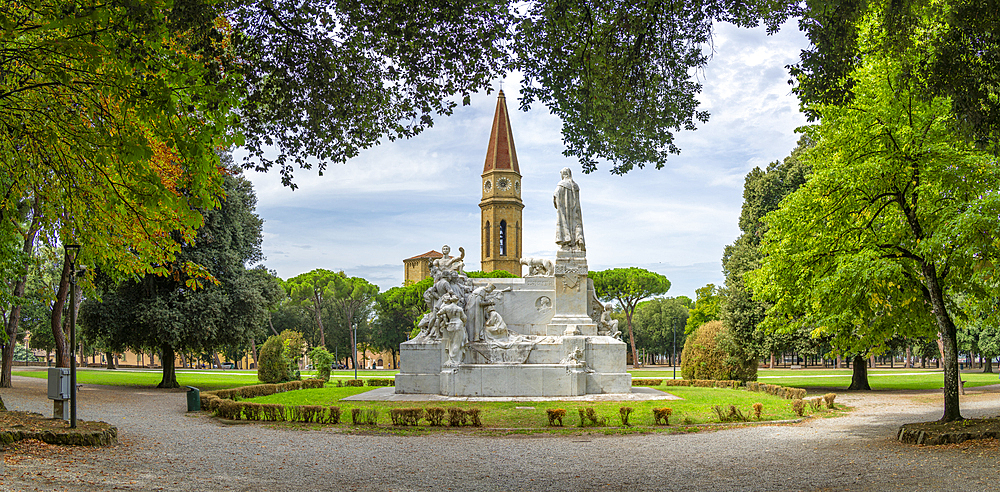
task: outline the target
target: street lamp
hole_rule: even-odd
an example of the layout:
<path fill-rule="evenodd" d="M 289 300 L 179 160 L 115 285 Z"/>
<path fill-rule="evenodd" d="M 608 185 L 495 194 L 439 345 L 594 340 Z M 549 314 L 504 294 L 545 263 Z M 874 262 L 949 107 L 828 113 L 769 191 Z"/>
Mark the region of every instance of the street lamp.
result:
<path fill-rule="evenodd" d="M 352 323 L 353 333 L 353 362 L 355 373 L 355 380 L 359 379 L 358 378 L 357 357 L 357 325 Z"/>
<path fill-rule="evenodd" d="M 677 319 L 674 319 L 672 323 L 673 347 L 672 363 L 673 369 L 673 379 L 676 379 L 676 329 Z"/>
<path fill-rule="evenodd" d="M 71 357 L 70 376 L 70 399 L 71 403 L 70 416 L 70 428 L 77 428 L 77 397 L 76 374 L 76 330 L 75 330 L 77 314 L 76 295 L 77 286 L 76 277 L 76 260 L 80 249 L 80 245 L 72 244 L 64 246 L 66 259 L 70 267 L 70 275 L 69 279 L 70 285 L 70 353 Z"/>

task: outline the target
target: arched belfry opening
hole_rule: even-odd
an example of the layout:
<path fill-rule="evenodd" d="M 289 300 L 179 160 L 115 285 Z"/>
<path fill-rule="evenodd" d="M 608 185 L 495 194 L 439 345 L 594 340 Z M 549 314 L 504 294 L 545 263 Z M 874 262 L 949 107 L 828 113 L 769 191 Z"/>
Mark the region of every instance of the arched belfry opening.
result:
<path fill-rule="evenodd" d="M 500 224 L 499 233 L 499 256 L 507 256 L 507 224 L 505 220 L 501 220 Z"/>

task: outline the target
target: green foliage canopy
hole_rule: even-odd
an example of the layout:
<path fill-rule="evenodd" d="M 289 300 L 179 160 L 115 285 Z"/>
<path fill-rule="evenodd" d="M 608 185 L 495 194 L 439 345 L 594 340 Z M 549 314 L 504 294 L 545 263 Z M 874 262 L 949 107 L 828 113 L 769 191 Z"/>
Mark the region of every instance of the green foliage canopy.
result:
<path fill-rule="evenodd" d="M 588 276 L 593 282 L 596 295 L 603 301 L 616 300 L 626 317 L 629 336 L 629 343 L 632 347 L 633 355 L 633 360 L 637 365 L 639 361 L 632 324 L 632 317 L 638 303 L 644 299 L 666 293 L 670 287 L 670 281 L 661 274 L 635 267 L 589 272 Z"/>
<path fill-rule="evenodd" d="M 995 269 L 977 266 L 997 258 L 996 217 L 1000 215 L 1000 168 L 993 157 L 978 151 L 955 131 L 956 123 L 950 112 L 951 100 L 942 97 L 926 98 L 919 80 L 905 69 L 921 56 L 885 58 L 877 48 L 888 41 L 879 29 L 883 21 L 875 12 L 858 21 L 863 57 L 851 76 L 855 82 L 851 105 L 817 104 L 823 122 L 806 130 L 816 145 L 804 154 L 804 160 L 813 167 L 813 174 L 799 190 L 788 196 L 780 209 L 768 215 L 761 268 L 744 276 L 758 299 L 771 303 L 764 325 L 811 326 L 821 334 L 832 336 L 834 345 L 878 347 L 894 336 L 926 336 L 935 326 L 944 344 L 945 406 L 943 421 L 959 420 L 956 328 L 948 309 L 955 291 L 974 289 Z"/>

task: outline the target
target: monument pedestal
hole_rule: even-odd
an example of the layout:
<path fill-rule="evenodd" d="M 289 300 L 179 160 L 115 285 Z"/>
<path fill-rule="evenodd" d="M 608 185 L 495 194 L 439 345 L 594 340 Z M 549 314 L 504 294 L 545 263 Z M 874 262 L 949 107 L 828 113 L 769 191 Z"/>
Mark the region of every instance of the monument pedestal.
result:
<path fill-rule="evenodd" d="M 588 268 L 585 251 L 571 251 L 559 250 L 554 268 L 555 288 L 554 314 L 546 330 L 546 334 L 571 336 L 580 335 L 597 335 L 597 325 L 588 314 L 588 303 L 587 280 Z"/>

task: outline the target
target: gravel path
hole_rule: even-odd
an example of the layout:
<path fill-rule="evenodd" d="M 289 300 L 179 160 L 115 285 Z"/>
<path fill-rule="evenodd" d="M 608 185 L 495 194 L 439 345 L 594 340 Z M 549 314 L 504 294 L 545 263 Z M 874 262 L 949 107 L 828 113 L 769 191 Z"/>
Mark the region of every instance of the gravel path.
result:
<path fill-rule="evenodd" d="M 41 447 L 33 451 L 6 452 L 0 490 L 232 490 L 263 491 L 306 490 L 368 491 L 449 490 L 522 491 L 545 490 L 714 490 L 959 490 L 963 491 L 1000 490 L 1000 450 L 996 440 L 937 447 L 902 446 L 893 437 L 901 423 L 934 420 L 942 412 L 939 392 L 888 392 L 842 395 L 836 401 L 858 408 L 848 416 L 812 420 L 792 426 L 765 426 L 681 435 L 483 437 L 459 433 L 425 436 L 348 435 L 330 429 L 292 430 L 260 425 L 223 425 L 203 415 L 188 415 L 183 391 L 96 386 L 88 385 L 80 393 L 79 418 L 108 421 L 119 427 L 121 445 L 103 449 Z M 8 409 L 51 413 L 51 402 L 45 399 L 45 380 L 14 377 L 14 388 L 1 392 Z M 965 417 L 1000 415 L 1000 386 L 969 390 L 962 402 Z"/>

